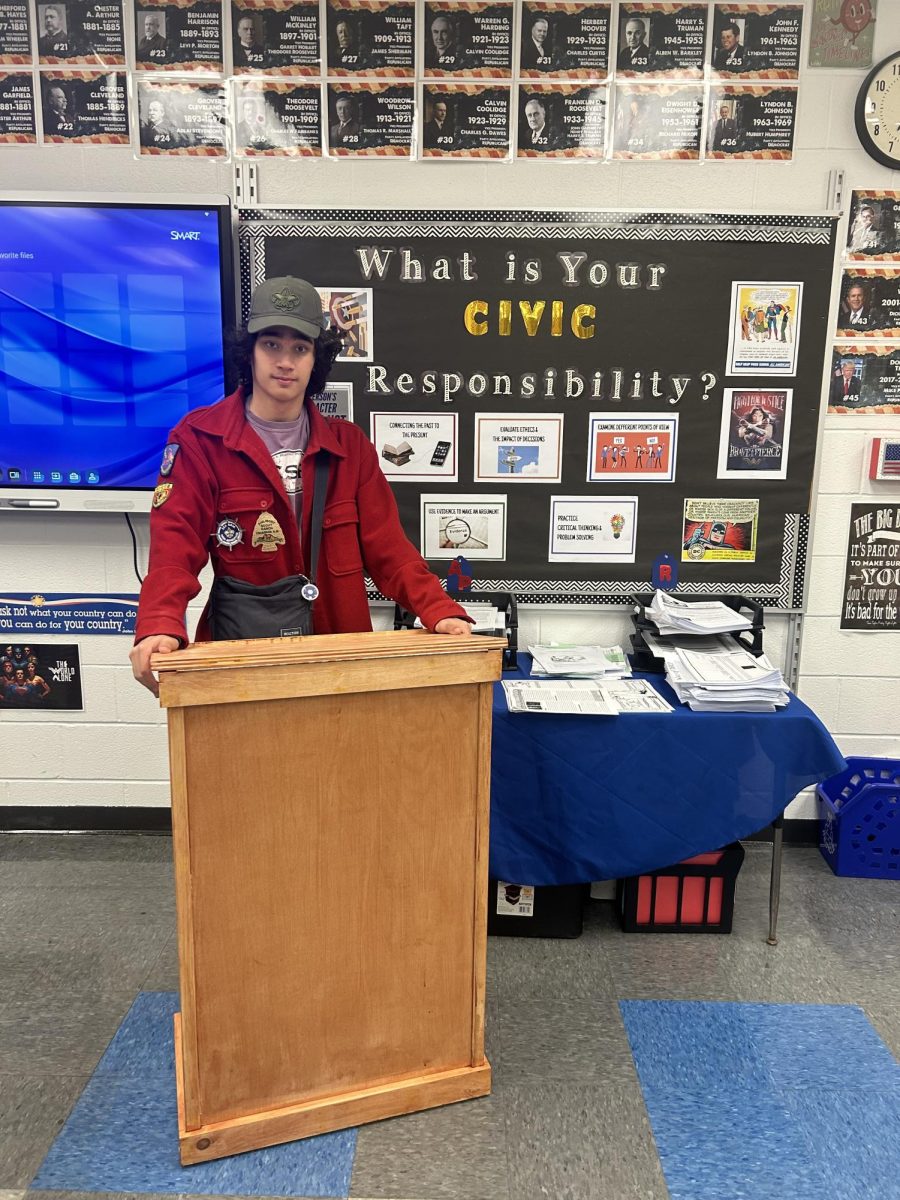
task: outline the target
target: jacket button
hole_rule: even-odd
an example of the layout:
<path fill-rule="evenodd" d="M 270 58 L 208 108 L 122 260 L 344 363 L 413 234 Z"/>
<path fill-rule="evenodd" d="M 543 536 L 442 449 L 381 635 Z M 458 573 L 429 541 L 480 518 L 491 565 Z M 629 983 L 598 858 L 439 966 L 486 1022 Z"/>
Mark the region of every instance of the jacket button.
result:
<path fill-rule="evenodd" d="M 261 508 L 266 508 L 268 505 L 268 501 L 264 499 L 260 501 Z"/>

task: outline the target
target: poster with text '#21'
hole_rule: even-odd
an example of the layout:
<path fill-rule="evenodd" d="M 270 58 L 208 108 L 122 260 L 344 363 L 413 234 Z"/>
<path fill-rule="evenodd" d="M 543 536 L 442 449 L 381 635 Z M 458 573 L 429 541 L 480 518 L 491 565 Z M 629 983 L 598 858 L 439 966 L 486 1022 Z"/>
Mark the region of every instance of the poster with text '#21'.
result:
<path fill-rule="evenodd" d="M 423 494 L 421 498 L 421 552 L 426 559 L 453 559 L 462 553 L 467 559 L 506 560 L 507 499 L 506 495 L 471 495 L 467 496 Z"/>
<path fill-rule="evenodd" d="M 755 499 L 686 499 L 684 505 L 682 561 L 692 562 L 755 561 L 756 551 L 759 501 Z"/>
<path fill-rule="evenodd" d="M 549 562 L 630 563 L 635 562 L 638 502 L 638 497 L 617 497 L 553 496 L 551 500 Z"/>
<path fill-rule="evenodd" d="M 792 376 L 796 373 L 802 301 L 802 284 L 774 282 L 733 282 L 732 288 L 728 364 L 727 373 L 737 375 L 771 375 Z"/>
<path fill-rule="evenodd" d="M 587 481 L 592 482 L 623 480 L 650 482 L 672 482 L 675 477 L 678 426 L 678 415 L 655 417 L 637 413 L 590 413 L 590 436 Z"/>

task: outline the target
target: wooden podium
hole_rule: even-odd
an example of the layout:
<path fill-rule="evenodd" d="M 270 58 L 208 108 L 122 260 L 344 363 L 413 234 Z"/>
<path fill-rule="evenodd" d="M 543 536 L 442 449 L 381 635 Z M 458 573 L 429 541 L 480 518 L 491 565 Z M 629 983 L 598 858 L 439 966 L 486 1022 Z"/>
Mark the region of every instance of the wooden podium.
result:
<path fill-rule="evenodd" d="M 152 659 L 168 720 L 182 1012 L 174 1018 L 181 1163 L 190 1164 L 488 1094 L 491 1069 L 483 1053 L 492 681 L 501 677 L 502 642 L 490 638 L 405 631 L 203 644 Z"/>

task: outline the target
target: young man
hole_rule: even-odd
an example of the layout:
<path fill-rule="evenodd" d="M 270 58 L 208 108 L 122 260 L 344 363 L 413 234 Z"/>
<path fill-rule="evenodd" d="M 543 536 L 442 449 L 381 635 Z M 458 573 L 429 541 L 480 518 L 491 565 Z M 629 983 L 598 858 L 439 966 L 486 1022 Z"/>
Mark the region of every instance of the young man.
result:
<path fill-rule="evenodd" d="M 324 326 L 319 294 L 310 283 L 290 276 L 265 281 L 254 292 L 246 333 L 234 352 L 242 385 L 222 402 L 188 413 L 170 435 L 153 501 L 149 569 L 142 588 L 131 660 L 134 676 L 157 695 L 159 687 L 149 667 L 150 655 L 187 646 L 184 610 L 201 588 L 197 578 L 211 556 L 215 574 L 225 574 L 253 584 L 269 584 L 293 574 L 308 574 L 314 477 L 318 456 L 327 452 L 330 461 L 313 616 L 317 634 L 371 630 L 364 573 L 368 572 L 380 591 L 417 614 L 429 631 L 453 635 L 471 632 L 464 610 L 449 597 L 402 530 L 394 497 L 378 463 L 377 452 L 359 427 L 348 421 L 324 418 L 309 397 L 323 390 L 341 338 Z M 197 641 L 209 640 L 208 612 L 204 612 L 197 629 Z"/>

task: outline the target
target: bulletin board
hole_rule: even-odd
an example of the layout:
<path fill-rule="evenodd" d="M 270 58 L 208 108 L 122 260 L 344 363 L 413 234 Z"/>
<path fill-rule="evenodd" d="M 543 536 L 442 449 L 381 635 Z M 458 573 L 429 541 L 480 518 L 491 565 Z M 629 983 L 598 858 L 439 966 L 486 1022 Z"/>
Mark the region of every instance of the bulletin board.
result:
<path fill-rule="evenodd" d="M 471 568 L 474 594 L 510 590 L 521 603 L 619 605 L 649 583 L 653 562 L 665 552 L 677 561 L 681 594 L 739 591 L 773 610 L 802 607 L 810 496 L 815 461 L 836 229 L 832 216 L 562 211 L 251 210 L 239 212 L 241 299 L 245 318 L 251 290 L 265 278 L 293 274 L 316 284 L 329 320 L 345 329 L 345 345 L 320 406 L 329 414 L 353 419 L 371 438 L 395 494 L 406 533 L 441 577 L 459 555 Z"/>

